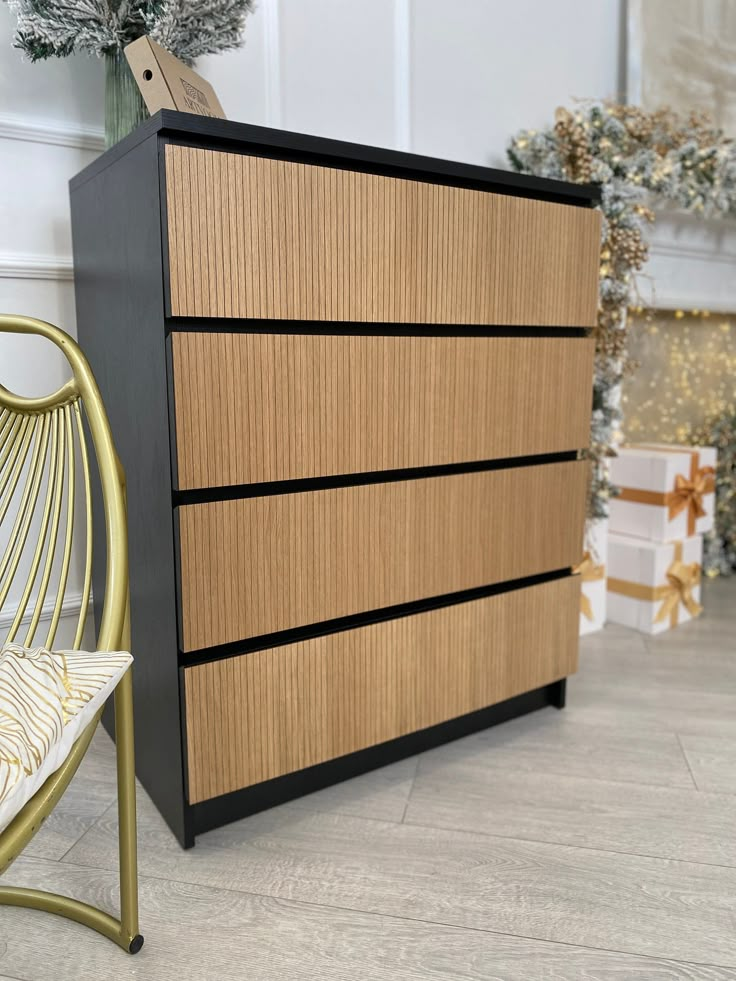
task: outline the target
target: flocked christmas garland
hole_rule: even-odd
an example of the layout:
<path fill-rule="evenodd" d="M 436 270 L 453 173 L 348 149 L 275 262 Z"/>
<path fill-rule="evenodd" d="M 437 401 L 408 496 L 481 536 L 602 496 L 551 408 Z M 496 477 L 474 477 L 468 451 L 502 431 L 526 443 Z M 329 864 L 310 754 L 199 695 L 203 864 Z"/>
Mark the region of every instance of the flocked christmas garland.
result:
<path fill-rule="evenodd" d="M 64 57 L 79 51 L 101 56 L 115 52 L 145 34 L 189 64 L 202 55 L 233 49 L 241 45 L 246 16 L 253 8 L 254 0 L 5 0 L 18 19 L 13 45 L 25 52 L 32 62 L 52 57 Z"/>
<path fill-rule="evenodd" d="M 692 432 L 692 440 L 695 445 L 711 445 L 716 447 L 718 455 L 716 478 L 715 533 L 706 536 L 703 563 L 704 571 L 709 575 L 729 575 L 736 572 L 736 416 L 729 415 L 707 422 Z"/>
<path fill-rule="evenodd" d="M 589 502 L 589 518 L 605 517 L 612 491 L 605 464 L 620 438 L 619 394 L 621 381 L 627 369 L 627 307 L 631 299 L 635 274 L 642 269 L 648 256 L 644 230 L 655 218 L 649 203 L 654 199 L 670 202 L 689 212 L 705 216 L 736 215 L 736 147 L 701 114 L 682 117 L 666 109 L 649 114 L 638 107 L 594 102 L 583 103 L 572 111 L 558 108 L 553 128 L 522 131 L 510 141 L 507 153 L 512 167 L 521 172 L 577 182 L 594 182 L 601 185 L 603 223 L 600 262 L 600 289 L 598 319 L 595 331 L 596 353 L 590 457 L 594 462 L 594 474 Z"/>

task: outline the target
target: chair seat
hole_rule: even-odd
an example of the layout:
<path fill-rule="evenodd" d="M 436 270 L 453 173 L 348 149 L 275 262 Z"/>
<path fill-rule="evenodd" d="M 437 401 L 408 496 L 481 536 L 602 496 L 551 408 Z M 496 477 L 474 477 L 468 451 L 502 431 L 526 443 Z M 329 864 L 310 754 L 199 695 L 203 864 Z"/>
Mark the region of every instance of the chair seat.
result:
<path fill-rule="evenodd" d="M 42 648 L 30 649 L 10 643 L 0 650 L 0 833 L 5 828 L 25 804 L 43 784 L 64 762 L 77 739 L 91 722 L 132 662 L 131 654 L 120 652 L 49 651 Z"/>

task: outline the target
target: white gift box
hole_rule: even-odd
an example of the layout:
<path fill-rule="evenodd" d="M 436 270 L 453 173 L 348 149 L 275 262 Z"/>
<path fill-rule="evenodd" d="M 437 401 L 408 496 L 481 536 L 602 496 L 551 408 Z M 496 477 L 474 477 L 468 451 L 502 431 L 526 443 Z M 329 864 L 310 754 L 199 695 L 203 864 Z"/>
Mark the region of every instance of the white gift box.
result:
<path fill-rule="evenodd" d="M 636 536 L 658 542 L 680 540 L 695 534 L 702 534 L 712 529 L 715 503 L 714 486 L 714 471 L 717 457 L 715 448 L 679 446 L 662 444 L 620 446 L 618 456 L 610 461 L 611 482 L 622 492 L 610 501 L 610 532 Z"/>
<path fill-rule="evenodd" d="M 608 519 L 599 519 L 591 522 L 586 532 L 584 559 L 577 568 L 581 575 L 581 591 L 580 636 L 601 630 L 606 621 L 606 568 L 608 541 Z"/>
<path fill-rule="evenodd" d="M 621 624 L 649 634 L 656 634 L 688 621 L 700 613 L 700 579 L 703 543 L 701 535 L 694 535 L 677 542 L 660 543 L 612 533 L 608 542 L 607 621 Z"/>

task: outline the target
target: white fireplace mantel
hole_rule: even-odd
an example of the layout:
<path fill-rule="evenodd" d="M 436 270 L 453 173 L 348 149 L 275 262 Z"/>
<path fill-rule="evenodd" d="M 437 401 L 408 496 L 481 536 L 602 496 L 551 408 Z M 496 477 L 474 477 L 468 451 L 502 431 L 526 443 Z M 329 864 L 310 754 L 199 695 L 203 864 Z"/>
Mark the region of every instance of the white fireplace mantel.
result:
<path fill-rule="evenodd" d="M 637 280 L 643 302 L 659 309 L 708 310 L 713 312 L 736 313 L 736 219 L 701 218 L 677 210 L 658 207 L 656 211 L 656 221 L 649 235 L 651 257 Z"/>

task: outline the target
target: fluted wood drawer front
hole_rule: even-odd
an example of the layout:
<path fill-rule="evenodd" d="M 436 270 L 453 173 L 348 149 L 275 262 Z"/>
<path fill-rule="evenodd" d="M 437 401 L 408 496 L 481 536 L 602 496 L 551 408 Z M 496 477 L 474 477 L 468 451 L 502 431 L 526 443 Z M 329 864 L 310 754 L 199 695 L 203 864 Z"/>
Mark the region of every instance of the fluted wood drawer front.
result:
<path fill-rule="evenodd" d="M 179 507 L 183 649 L 189 651 L 424 598 L 515 579 L 573 565 L 581 553 L 588 466 L 583 461 L 561 463 L 191 505 Z"/>
<path fill-rule="evenodd" d="M 171 314 L 175 316 L 462 324 L 497 324 L 593 327 L 597 304 L 600 215 L 591 209 L 436 184 L 203 149 L 170 145 L 166 147 L 166 172 Z"/>
<path fill-rule="evenodd" d="M 586 446 L 589 438 L 593 341 L 583 338 L 378 337 L 185 332 L 172 335 L 179 488 L 186 489 L 416 467 L 564 451 Z"/>
<path fill-rule="evenodd" d="M 568 676 L 577 670 L 579 603 L 579 578 L 571 577 L 479 600 L 185 669 L 185 686 L 190 802 L 194 803 L 332 759 L 449 720 Z"/>

